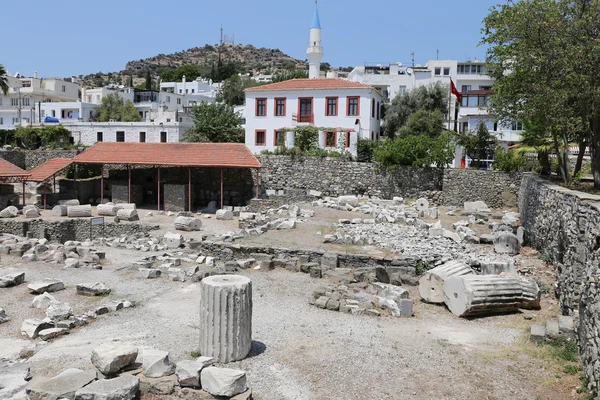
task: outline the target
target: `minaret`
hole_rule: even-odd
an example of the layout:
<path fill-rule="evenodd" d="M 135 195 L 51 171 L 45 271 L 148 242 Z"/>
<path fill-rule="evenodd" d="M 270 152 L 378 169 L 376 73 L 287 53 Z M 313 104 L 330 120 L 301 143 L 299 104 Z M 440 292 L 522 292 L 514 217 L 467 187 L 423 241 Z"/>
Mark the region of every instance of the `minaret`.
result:
<path fill-rule="evenodd" d="M 317 0 L 315 0 L 315 6 L 312 24 L 310 30 L 310 41 L 309 46 L 307 49 L 307 58 L 309 61 L 309 78 L 320 78 L 320 64 L 324 54 L 323 47 L 321 47 L 321 28 L 317 4 Z"/>

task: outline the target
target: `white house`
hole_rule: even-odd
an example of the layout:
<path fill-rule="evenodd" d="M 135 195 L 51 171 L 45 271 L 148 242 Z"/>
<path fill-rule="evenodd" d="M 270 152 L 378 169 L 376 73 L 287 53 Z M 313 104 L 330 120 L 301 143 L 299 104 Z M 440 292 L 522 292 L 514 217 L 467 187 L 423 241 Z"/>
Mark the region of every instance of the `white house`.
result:
<path fill-rule="evenodd" d="M 378 140 L 380 133 L 381 105 L 383 99 L 381 93 L 370 85 L 339 79 L 295 79 L 246 89 L 246 105 L 244 109 L 245 125 L 245 143 L 255 154 L 265 150 L 274 150 L 280 143 L 289 148 L 294 147 L 294 138 L 293 127 L 310 126 L 319 127 L 319 147 L 326 149 L 347 151 L 356 156 L 356 143 L 358 138 Z"/>
<path fill-rule="evenodd" d="M 0 129 L 13 129 L 18 126 L 38 122 L 42 119 L 40 109 L 42 104 L 52 102 L 77 101 L 78 97 L 78 84 L 60 79 L 56 78 L 38 78 L 37 71 L 33 77 L 7 76 L 9 90 L 6 96 L 0 91 Z"/>
<path fill-rule="evenodd" d="M 191 81 L 187 81 L 184 75 L 181 82 L 160 82 L 160 92 L 172 93 L 181 96 L 184 107 L 190 107 L 203 101 L 210 102 L 215 102 L 217 94 L 218 94 L 221 88 L 221 83 L 214 83 L 210 80 L 199 77 L 195 80 Z"/>

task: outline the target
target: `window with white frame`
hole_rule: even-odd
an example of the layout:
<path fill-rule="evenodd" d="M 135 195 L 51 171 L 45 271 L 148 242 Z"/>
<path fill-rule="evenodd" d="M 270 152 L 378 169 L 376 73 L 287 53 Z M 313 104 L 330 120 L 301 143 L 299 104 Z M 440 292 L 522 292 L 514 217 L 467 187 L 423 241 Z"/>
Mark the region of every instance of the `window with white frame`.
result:
<path fill-rule="evenodd" d="M 19 123 L 19 119 L 14 117 L 12 119 L 12 124 L 15 125 Z"/>
<path fill-rule="evenodd" d="M 0 117 L 0 125 L 3 125 L 4 124 L 3 119 L 3 117 Z"/>
<path fill-rule="evenodd" d="M 405 85 L 401 85 L 400 87 L 399 85 L 399 94 L 404 94 L 406 92 L 407 88 Z"/>
<path fill-rule="evenodd" d="M 11 98 L 11 106 L 18 106 L 19 104 L 19 99 L 17 98 Z"/>
<path fill-rule="evenodd" d="M 445 76 L 449 76 L 450 74 L 450 69 L 449 67 L 445 67 L 443 70 L 443 75 Z"/>
<path fill-rule="evenodd" d="M 441 67 L 435 67 L 434 72 L 435 76 L 440 76 L 441 74 Z"/>
<path fill-rule="evenodd" d="M 66 85 L 62 85 L 62 92 L 65 93 L 66 91 Z"/>
<path fill-rule="evenodd" d="M 461 89 L 461 93 L 462 91 L 463 93 L 471 91 L 471 85 L 462 85 Z"/>
<path fill-rule="evenodd" d="M 523 124 L 517 121 L 513 121 L 511 124 L 511 130 L 516 131 L 514 130 L 518 131 L 523 130 Z"/>
<path fill-rule="evenodd" d="M 23 98 L 22 101 L 22 105 L 25 106 L 30 106 L 30 98 Z"/>

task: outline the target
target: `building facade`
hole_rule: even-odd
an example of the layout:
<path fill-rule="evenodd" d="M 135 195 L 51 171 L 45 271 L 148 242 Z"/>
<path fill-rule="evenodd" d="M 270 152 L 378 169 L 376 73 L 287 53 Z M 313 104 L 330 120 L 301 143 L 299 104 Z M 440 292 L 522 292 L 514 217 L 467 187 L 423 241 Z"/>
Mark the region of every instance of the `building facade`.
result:
<path fill-rule="evenodd" d="M 246 105 L 244 109 L 245 129 L 245 143 L 255 154 L 265 150 L 273 150 L 280 146 L 294 147 L 295 139 L 294 128 L 302 126 L 318 127 L 318 147 L 330 150 L 343 151 L 356 155 L 356 143 L 359 138 L 376 140 L 380 137 L 382 95 L 371 86 L 341 79 L 309 79 L 292 80 L 246 89 Z"/>
<path fill-rule="evenodd" d="M 519 141 L 522 124 L 515 122 L 505 125 L 499 124 L 489 115 L 485 106 L 493 91 L 494 79 L 487 75 L 486 63 L 476 59 L 473 61 L 460 62 L 455 60 L 430 60 L 425 65 L 405 66 L 400 63 L 366 65 L 357 67 L 348 76 L 348 80 L 372 85 L 382 93 L 386 101 L 390 101 L 399 94 L 406 92 L 420 86 L 434 84 L 438 82 L 449 85 L 451 79 L 462 96 L 457 121 L 452 114 L 446 117 L 447 128 L 453 130 L 455 122 L 459 133 L 475 130 L 480 122 L 484 123 L 490 131 L 497 136 L 502 145 L 508 146 Z M 450 96 L 450 110 L 454 110 L 457 100 L 455 96 Z"/>
<path fill-rule="evenodd" d="M 6 96 L 0 91 L 0 129 L 13 129 L 19 126 L 33 123 L 41 121 L 41 105 L 52 102 L 76 102 L 78 99 L 78 84 L 60 79 L 56 78 L 38 78 L 37 73 L 32 77 L 18 77 L 7 75 L 9 90 Z"/>

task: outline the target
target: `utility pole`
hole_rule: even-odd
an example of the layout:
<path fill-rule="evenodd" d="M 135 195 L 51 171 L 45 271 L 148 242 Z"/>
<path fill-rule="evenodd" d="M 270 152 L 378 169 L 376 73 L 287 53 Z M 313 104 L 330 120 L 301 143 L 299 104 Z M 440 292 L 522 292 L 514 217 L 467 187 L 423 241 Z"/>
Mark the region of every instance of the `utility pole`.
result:
<path fill-rule="evenodd" d="M 415 55 L 414 51 L 410 54 L 412 57 L 412 66 L 414 69 L 415 65 Z"/>
<path fill-rule="evenodd" d="M 18 85 L 17 89 L 18 93 L 18 102 L 17 106 L 18 116 L 18 121 L 20 127 L 22 123 L 21 116 L 21 104 L 22 106 L 21 99 L 21 95 L 20 88 Z"/>
<path fill-rule="evenodd" d="M 437 52 L 436 59 L 439 60 L 439 49 L 437 49 L 436 54 Z"/>

